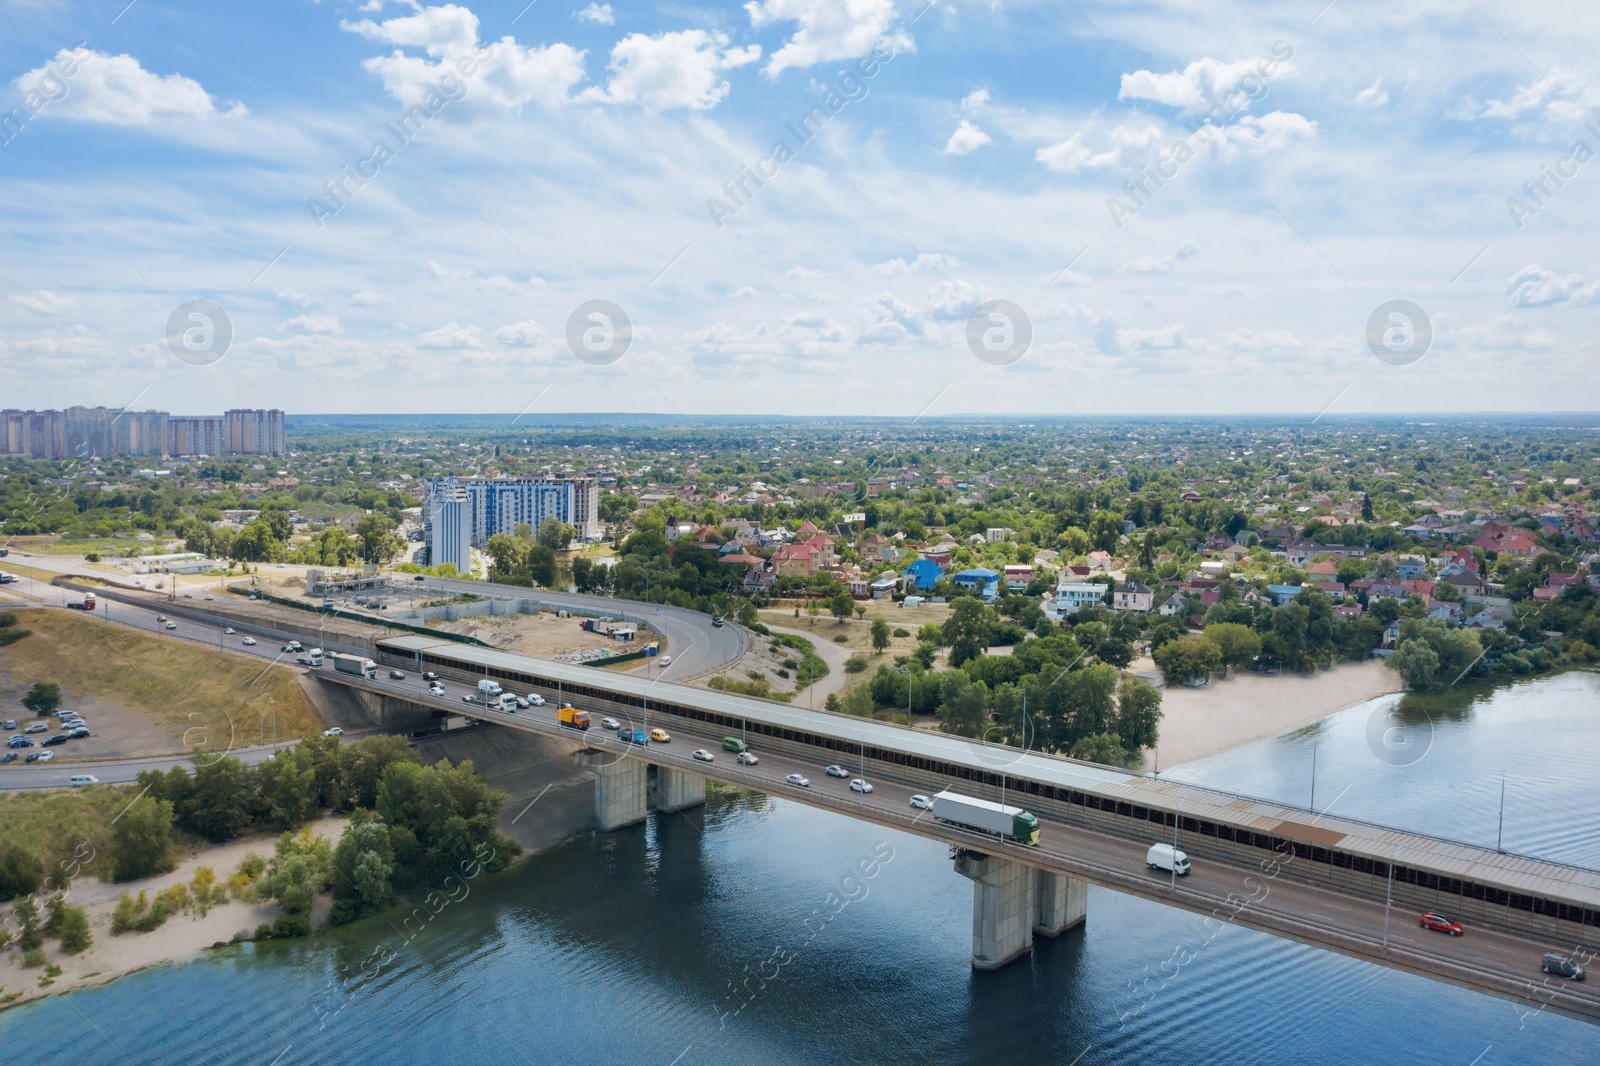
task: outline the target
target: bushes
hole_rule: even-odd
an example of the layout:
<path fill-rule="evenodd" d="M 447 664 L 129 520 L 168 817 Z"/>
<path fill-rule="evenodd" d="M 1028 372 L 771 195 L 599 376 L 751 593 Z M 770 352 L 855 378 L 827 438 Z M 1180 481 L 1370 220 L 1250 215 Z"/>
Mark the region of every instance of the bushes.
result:
<path fill-rule="evenodd" d="M 16 614 L 12 612 L 0 612 L 0 647 L 4 647 L 21 639 L 31 634 L 31 630 L 18 627 Z"/>
<path fill-rule="evenodd" d="M 44 870 L 42 862 L 30 852 L 13 845 L 0 854 L 0 900 L 9 900 L 22 895 L 33 895 L 43 882 Z"/>
<path fill-rule="evenodd" d="M 858 654 L 850 657 L 843 666 L 846 673 L 859 673 L 865 670 L 868 664 L 867 659 L 863 656 Z"/>
<path fill-rule="evenodd" d="M 171 856 L 173 812 L 172 804 L 163 799 L 153 799 L 147 795 L 134 800 L 111 827 L 111 849 L 114 881 L 135 880 L 172 870 L 174 863 Z"/>

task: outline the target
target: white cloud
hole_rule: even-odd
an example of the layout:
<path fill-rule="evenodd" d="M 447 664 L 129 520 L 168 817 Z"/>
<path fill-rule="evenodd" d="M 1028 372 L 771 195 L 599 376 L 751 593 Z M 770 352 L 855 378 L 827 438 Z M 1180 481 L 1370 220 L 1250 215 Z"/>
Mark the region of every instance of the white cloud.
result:
<path fill-rule="evenodd" d="M 84 48 L 60 50 L 50 63 L 20 75 L 12 84 L 24 96 L 35 93 L 49 101 L 40 114 L 82 121 L 139 126 L 157 123 L 239 117 L 248 113 L 242 103 L 219 112 L 211 95 L 196 81 L 178 74 L 162 76 L 149 72 L 131 54 L 111 55 Z"/>
<path fill-rule="evenodd" d="M 1505 302 L 1512 307 L 1535 307 L 1567 304 L 1576 305 L 1595 304 L 1600 298 L 1600 278 L 1591 280 L 1578 273 L 1558 275 L 1535 264 L 1524 267 L 1507 280 Z"/>
<path fill-rule="evenodd" d="M 862 327 L 856 339 L 862 343 L 894 345 L 923 333 L 921 317 L 916 310 L 890 293 L 884 291 L 864 303 L 862 314 Z"/>
<path fill-rule="evenodd" d="M 370 20 L 340 23 L 344 29 L 373 40 L 405 47 L 422 48 L 432 60 L 406 54 L 397 48 L 392 54 L 363 60 L 363 68 L 380 78 L 389 94 L 408 106 L 423 102 L 430 94 L 439 94 L 442 80 L 449 76 L 464 86 L 465 99 L 513 110 L 533 101 L 547 108 L 567 103 L 571 89 L 585 77 L 584 52 L 564 43 L 526 47 L 508 36 L 478 51 L 478 18 L 471 10 L 452 4 L 418 9 L 417 13 L 376 23 Z M 470 76 L 460 65 L 471 54 Z"/>
<path fill-rule="evenodd" d="M 359 306 L 363 307 L 393 304 L 393 299 L 385 294 L 371 291 L 364 291 L 353 294 L 348 301 L 353 306 Z"/>
<path fill-rule="evenodd" d="M 926 253 L 918 256 L 911 260 L 898 258 L 879 263 L 873 266 L 873 271 L 881 276 L 890 276 L 908 274 L 927 266 L 937 267 L 941 266 L 956 267 L 961 266 L 961 261 L 955 257 L 936 253 Z"/>
<path fill-rule="evenodd" d="M 1104 151 L 1095 152 L 1084 144 L 1084 131 L 1079 131 L 1068 140 L 1036 150 L 1036 160 L 1057 173 L 1072 174 L 1086 168 L 1104 168 L 1122 165 L 1126 160 L 1143 152 L 1161 139 L 1162 133 L 1158 127 L 1151 125 L 1142 128 L 1123 126 L 1116 126 L 1107 137 L 1111 145 Z"/>
<path fill-rule="evenodd" d="M 279 306 L 288 309 L 305 310 L 317 306 L 319 301 L 309 294 L 291 289 L 279 290 L 275 293 L 275 299 Z"/>
<path fill-rule="evenodd" d="M 52 316 L 69 314 L 76 310 L 76 306 L 72 298 L 44 289 L 40 289 L 30 293 L 12 293 L 8 298 L 10 302 L 35 315 Z"/>
<path fill-rule="evenodd" d="M 1502 315 L 1479 324 L 1461 329 L 1459 333 L 1469 347 L 1480 350 L 1499 351 L 1511 350 L 1546 351 L 1555 348 L 1560 340 L 1551 330 L 1530 326 L 1514 316 Z"/>
<path fill-rule="evenodd" d="M 793 279 L 818 279 L 832 276 L 830 272 L 796 265 L 787 272 L 786 277 Z"/>
<path fill-rule="evenodd" d="M 1236 124 L 1222 127 L 1210 126 L 1203 127 L 1204 145 L 1222 159 L 1232 159 L 1240 149 L 1258 155 L 1277 150 L 1297 140 L 1315 139 L 1320 131 L 1319 124 L 1296 113 L 1275 111 L 1259 117 L 1245 116 Z"/>
<path fill-rule="evenodd" d="M 755 298 L 757 294 L 756 290 L 750 286 L 743 286 L 729 293 L 727 298 L 731 300 L 738 299 L 748 299 Z"/>
<path fill-rule="evenodd" d="M 338 317 L 331 315 L 300 315 L 285 322 L 279 326 L 281 331 L 303 336 L 329 336 L 341 334 L 343 330 Z"/>
<path fill-rule="evenodd" d="M 1236 111 L 1248 106 L 1252 91 L 1259 92 L 1254 86 L 1265 86 L 1264 61 L 1260 57 L 1226 63 L 1207 57 L 1190 63 L 1182 70 L 1159 74 L 1144 70 L 1122 75 L 1118 99 L 1145 99 L 1177 108 L 1186 113 L 1196 113 L 1209 110 L 1223 99 L 1231 97 L 1243 106 L 1231 108 Z M 1271 77 L 1280 78 L 1292 73 L 1292 64 L 1286 61 L 1277 66 Z M 1242 88 L 1245 100 L 1233 95 Z"/>
<path fill-rule="evenodd" d="M 1518 89 L 1509 100 L 1490 100 L 1478 114 L 1485 118 L 1517 118 L 1528 112 L 1543 109 L 1543 118 L 1552 121 L 1574 121 L 1586 118 L 1591 110 L 1600 105 L 1600 91 L 1588 86 L 1582 78 L 1553 66 L 1550 76 Z"/>
<path fill-rule="evenodd" d="M 1129 261 L 1121 267 L 1122 272 L 1147 274 L 1152 273 L 1169 273 L 1174 267 L 1174 261 L 1172 257 L 1164 256 L 1160 257 L 1144 256 Z"/>
<path fill-rule="evenodd" d="M 495 334 L 495 339 L 498 343 L 510 347 L 529 348 L 538 346 L 543 340 L 545 332 L 541 324 L 530 319 L 500 327 Z"/>
<path fill-rule="evenodd" d="M 1201 251 L 1201 247 L 1197 244 L 1191 241 L 1182 241 L 1176 250 L 1175 255 L 1178 260 L 1186 260 L 1195 256 Z"/>
<path fill-rule="evenodd" d="M 426 349 L 443 350 L 479 347 L 481 342 L 481 329 L 476 326 L 462 326 L 454 320 L 446 325 L 434 330 L 422 333 L 418 340 L 419 346 Z"/>
<path fill-rule="evenodd" d="M 752 0 L 744 5 L 755 29 L 777 22 L 796 22 L 799 29 L 773 54 L 763 72 L 770 78 L 776 78 L 784 69 L 808 67 L 818 63 L 854 58 L 868 54 L 877 42 L 884 39 L 895 16 L 893 0 Z M 909 50 L 913 44 L 907 36 L 897 34 L 889 38 L 896 49 Z"/>
<path fill-rule="evenodd" d="M 959 279 L 937 283 L 926 293 L 925 302 L 929 314 L 934 318 L 947 319 L 967 318 L 985 298 L 983 290 L 979 286 Z"/>
<path fill-rule="evenodd" d="M 967 155 L 978 148 L 992 143 L 991 137 L 982 130 L 965 119 L 961 119 L 958 127 L 950 136 L 943 152 L 952 155 Z"/>
<path fill-rule="evenodd" d="M 693 29 L 650 36 L 634 33 L 621 40 L 612 49 L 607 86 L 584 91 L 577 99 L 616 103 L 638 103 L 651 112 L 683 107 L 698 110 L 710 109 L 726 97 L 730 87 L 719 72 L 755 61 L 760 55 L 760 47 L 729 48 L 726 35 Z"/>
<path fill-rule="evenodd" d="M 1383 77 L 1379 76 L 1372 84 L 1359 92 L 1353 100 L 1358 106 L 1369 107 L 1380 107 L 1385 106 L 1391 101 L 1388 91 L 1383 88 Z"/>
<path fill-rule="evenodd" d="M 979 88 L 970 93 L 962 99 L 961 104 L 962 110 L 970 113 L 978 110 L 990 101 L 991 96 L 988 90 Z"/>
<path fill-rule="evenodd" d="M 591 2 L 588 6 L 574 13 L 573 17 L 581 20 L 609 26 L 615 24 L 615 18 L 612 7 L 609 3 L 600 4 Z"/>

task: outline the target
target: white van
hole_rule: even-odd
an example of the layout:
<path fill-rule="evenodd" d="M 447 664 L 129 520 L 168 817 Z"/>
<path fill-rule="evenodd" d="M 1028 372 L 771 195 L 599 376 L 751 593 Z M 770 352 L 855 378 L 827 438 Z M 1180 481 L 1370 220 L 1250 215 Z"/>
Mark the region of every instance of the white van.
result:
<path fill-rule="evenodd" d="M 1190 871 L 1190 863 L 1184 852 L 1167 843 L 1159 843 L 1151 846 L 1147 854 L 1147 867 L 1174 873 L 1178 876 L 1186 876 Z"/>
<path fill-rule="evenodd" d="M 86 774 L 75 775 L 70 778 L 69 782 L 72 787 L 78 787 L 99 784 L 100 780 L 95 776 Z"/>

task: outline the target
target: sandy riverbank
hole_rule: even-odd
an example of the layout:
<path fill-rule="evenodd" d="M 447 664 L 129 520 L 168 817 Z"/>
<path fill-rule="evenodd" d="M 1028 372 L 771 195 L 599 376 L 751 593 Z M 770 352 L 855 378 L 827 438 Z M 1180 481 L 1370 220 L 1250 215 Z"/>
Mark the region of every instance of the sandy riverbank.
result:
<path fill-rule="evenodd" d="M 1213 755 L 1249 743 L 1285 733 L 1376 696 L 1402 691 L 1399 675 L 1375 660 L 1361 663 L 1347 663 L 1308 676 L 1243 673 L 1196 688 L 1181 686 L 1163 688 L 1158 761 L 1163 768 Z M 1147 752 L 1140 768 L 1154 768 L 1155 756 Z"/>
<path fill-rule="evenodd" d="M 280 912 L 275 904 L 259 905 L 235 901 L 212 907 L 204 918 L 178 913 L 152 932 L 112 935 L 110 927 L 117 900 L 125 890 L 136 896 L 142 888 L 151 897 L 174 884 L 191 882 L 198 867 L 211 866 L 219 881 L 234 873 L 250 852 L 269 858 L 276 838 L 267 835 L 203 850 L 181 862 L 173 872 L 139 881 L 116 884 L 81 878 L 69 891 L 69 902 L 86 908 L 94 941 L 89 949 L 76 956 L 63 955 L 56 940 L 46 939 L 46 959 L 64 971 L 48 989 L 38 987 L 44 968 L 22 968 L 20 952 L 13 949 L 0 956 L 0 999 L 21 992 L 14 1004 L 106 982 L 155 965 L 186 960 L 242 931 L 248 936 L 260 923 L 273 921 Z M 343 817 L 327 817 L 312 823 L 314 833 L 336 843 L 350 819 Z"/>

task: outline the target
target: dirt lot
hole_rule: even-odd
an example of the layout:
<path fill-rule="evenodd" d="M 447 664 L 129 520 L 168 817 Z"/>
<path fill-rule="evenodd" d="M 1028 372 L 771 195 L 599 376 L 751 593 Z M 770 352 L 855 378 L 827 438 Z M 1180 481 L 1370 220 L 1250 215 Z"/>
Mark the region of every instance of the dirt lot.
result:
<path fill-rule="evenodd" d="M 832 676 L 824 679 L 823 684 L 829 692 L 843 693 L 857 684 L 868 680 L 879 664 L 892 664 L 895 656 L 907 654 L 917 646 L 916 633 L 922 624 L 942 624 L 950 612 L 947 604 L 929 605 L 907 609 L 887 600 L 870 600 L 857 603 L 868 608 L 865 617 L 841 623 L 824 611 L 812 620 L 802 608 L 797 619 L 793 608 L 761 611 L 762 623 L 801 633 L 811 638 L 824 656 L 823 645 L 833 644 L 848 653 L 861 655 L 868 660 L 867 670 L 845 676 L 844 682 L 834 689 Z M 872 622 L 881 616 L 894 629 L 905 630 L 909 636 L 892 637 L 889 648 L 879 656 L 872 649 L 870 633 Z M 752 667 L 746 666 L 758 657 L 771 675 L 766 663 L 772 654 L 764 651 L 759 657 L 747 655 L 738 668 L 742 671 Z M 788 681 L 771 676 L 774 687 L 782 692 L 794 689 L 793 678 Z M 765 649 L 771 643 L 754 636 L 754 648 Z M 779 659 L 794 655 L 791 649 L 779 649 L 785 652 Z M 818 704 L 825 693 L 819 687 Z"/>
<path fill-rule="evenodd" d="M 222 654 L 61 611 L 31 611 L 25 624 L 34 634 L 0 650 L 0 717 L 31 720 L 35 717 L 20 704 L 21 697 L 35 680 L 55 681 L 63 690 L 63 708 L 79 711 L 88 720 L 92 735 L 56 749 L 58 760 L 156 755 L 204 747 L 241 746 L 257 742 L 262 708 L 275 706 L 280 738 L 300 738 L 324 726 L 292 668 L 267 667 L 243 657 Z"/>
<path fill-rule="evenodd" d="M 551 659 L 576 652 L 608 649 L 619 655 L 637 651 L 646 644 L 655 641 L 661 644 L 663 654 L 669 653 L 665 641 L 649 630 L 641 630 L 634 642 L 617 641 L 604 634 L 581 630 L 579 618 L 558 618 L 554 612 L 544 611 L 539 614 L 496 617 L 485 615 L 448 622 L 435 623 L 432 628 L 473 637 L 501 650 L 543 659 Z"/>

